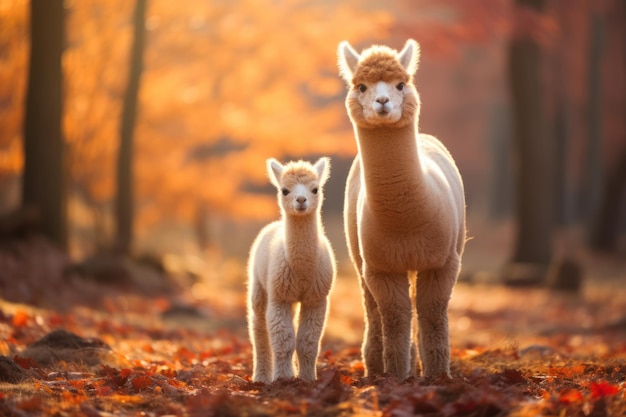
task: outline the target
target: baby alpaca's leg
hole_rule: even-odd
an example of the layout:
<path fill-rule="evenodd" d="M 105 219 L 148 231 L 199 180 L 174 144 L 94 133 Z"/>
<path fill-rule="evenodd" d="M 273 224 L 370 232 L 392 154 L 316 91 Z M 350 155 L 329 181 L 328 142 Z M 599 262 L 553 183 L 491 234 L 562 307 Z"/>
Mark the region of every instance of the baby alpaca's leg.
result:
<path fill-rule="evenodd" d="M 252 285 L 248 308 L 249 312 L 249 332 L 253 347 L 253 381 L 267 383 L 271 382 L 272 372 L 272 355 L 267 327 L 266 317 L 267 303 L 267 295 L 258 283 L 253 283 Z"/>
<path fill-rule="evenodd" d="M 279 378 L 292 378 L 294 375 L 293 362 L 293 355 L 295 348 L 295 332 L 293 326 L 293 305 L 285 303 L 269 302 L 267 313 L 267 321 L 273 356 L 274 370 L 272 379 L 275 380 Z"/>
<path fill-rule="evenodd" d="M 297 338 L 296 349 L 298 360 L 299 374 L 299 378 L 308 381 L 314 381 L 316 378 L 316 362 L 319 350 L 320 341 L 325 324 L 327 307 L 327 301 L 325 298 L 321 303 L 314 305 L 301 304 Z"/>

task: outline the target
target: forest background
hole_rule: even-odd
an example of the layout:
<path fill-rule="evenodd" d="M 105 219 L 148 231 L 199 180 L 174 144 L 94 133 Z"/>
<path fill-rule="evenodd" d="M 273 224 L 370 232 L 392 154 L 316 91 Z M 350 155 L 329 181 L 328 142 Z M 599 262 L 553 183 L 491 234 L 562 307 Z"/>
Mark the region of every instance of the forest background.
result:
<path fill-rule="evenodd" d="M 344 180 L 356 147 L 343 103 L 346 88 L 336 74 L 336 44 L 345 38 L 359 49 L 378 42 L 400 48 L 408 36 L 420 41 L 423 57 L 415 80 L 423 102 L 419 129 L 440 137 L 454 155 L 465 181 L 471 241 L 465 263 L 471 269 L 492 267 L 509 259 L 527 260 L 572 257 L 588 246 L 615 252 L 624 251 L 624 222 L 625 86 L 624 6 L 620 2 L 554 1 L 396 1 L 390 3 L 366 0 L 339 2 L 277 1 L 187 1 L 180 4 L 157 0 L 149 2 L 141 17 L 140 69 L 131 66 L 137 18 L 133 2 L 96 0 L 87 2 L 64 1 L 62 15 L 61 105 L 62 177 L 40 175 L 33 188 L 55 188 L 46 184 L 62 178 L 61 196 L 66 233 L 55 238 L 78 260 L 121 245 L 116 201 L 132 200 L 132 222 L 126 222 L 125 250 L 140 253 L 205 254 L 206 250 L 243 259 L 261 223 L 277 218 L 278 209 L 263 166 L 267 157 L 285 160 L 331 155 L 334 168 L 324 208 L 327 229 L 341 260 L 346 259 L 340 218 Z M 21 187 L 25 167 L 24 136 L 30 46 L 29 1 L 2 0 L 0 8 L 2 50 L 0 76 L 0 211 L 7 214 L 22 206 L 26 186 Z M 131 166 L 123 179 L 118 176 L 123 131 L 132 132 Z M 520 254 L 520 236 L 530 223 L 543 226 L 527 246 L 543 248 L 543 254 Z M 528 66 L 513 65 L 515 42 L 532 43 L 538 53 L 528 55 Z M 136 116 L 122 120 L 132 110 L 126 105 L 134 70 L 136 74 Z M 515 99 L 515 80 L 531 73 L 522 101 Z M 473 258 L 473 247 L 495 249 L 502 257 Z M 515 220 L 529 210 L 523 201 L 539 208 L 516 230 Z M 520 140 L 520 125 L 538 127 L 529 134 L 538 140 Z M 518 110 L 524 101 L 537 109 L 523 121 Z M 120 195 L 120 184 L 132 184 L 132 194 Z M 41 146 L 48 161 L 55 146 Z M 53 143 L 50 130 L 37 141 Z M 530 191 L 523 186 L 525 174 L 531 182 Z"/>

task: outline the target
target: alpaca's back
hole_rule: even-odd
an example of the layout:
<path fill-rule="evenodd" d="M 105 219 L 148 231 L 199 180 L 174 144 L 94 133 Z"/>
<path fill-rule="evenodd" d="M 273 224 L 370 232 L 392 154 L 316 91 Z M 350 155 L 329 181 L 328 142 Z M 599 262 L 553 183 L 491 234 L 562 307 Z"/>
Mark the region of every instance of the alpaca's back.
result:
<path fill-rule="evenodd" d="M 453 158 L 446 147 L 436 137 L 425 134 L 419 134 L 418 141 L 421 148 L 420 153 L 422 160 L 426 163 L 423 169 L 425 171 L 425 176 L 433 181 L 433 188 L 437 189 L 439 197 L 442 199 L 442 210 L 449 210 L 450 213 L 446 216 L 449 222 L 454 223 L 454 227 L 458 234 L 458 238 L 456 244 L 456 251 L 460 257 L 462 254 L 466 238 L 465 215 L 465 202 L 463 181 L 458 169 Z"/>
<path fill-rule="evenodd" d="M 278 259 L 273 261 L 275 263 L 280 259 L 284 259 L 284 255 L 280 247 L 282 240 L 280 237 L 280 232 L 282 228 L 282 221 L 276 221 L 267 225 L 260 231 L 251 248 L 248 269 L 248 274 L 250 281 L 257 280 L 266 290 L 271 257 L 278 257 Z"/>

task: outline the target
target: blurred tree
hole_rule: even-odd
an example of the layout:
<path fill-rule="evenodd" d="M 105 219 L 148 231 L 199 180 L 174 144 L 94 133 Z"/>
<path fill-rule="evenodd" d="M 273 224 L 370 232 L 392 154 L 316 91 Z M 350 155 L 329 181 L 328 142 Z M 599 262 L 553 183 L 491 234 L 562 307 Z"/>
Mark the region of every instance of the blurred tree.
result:
<path fill-rule="evenodd" d="M 598 210 L 603 179 L 602 160 L 602 111 L 601 65 L 604 47 L 605 28 L 603 16 L 596 11 L 592 11 L 590 18 L 590 31 L 587 80 L 588 102 L 588 116 L 587 155 L 585 176 L 583 209 L 586 218 L 591 218 Z"/>
<path fill-rule="evenodd" d="M 65 189 L 66 181 L 63 161 L 64 147 L 61 124 L 62 118 L 62 73 L 61 62 L 64 38 L 64 13 L 63 0 L 33 0 L 30 5 L 31 17 L 31 47 L 24 127 L 24 166 L 22 188 L 22 202 L 25 207 L 35 207 L 39 212 L 43 233 L 60 245 L 65 246 L 67 242 L 66 194 Z"/>
<path fill-rule="evenodd" d="M 133 232 L 134 206 L 134 187 L 133 162 L 134 158 L 133 145 L 134 135 L 137 116 L 137 104 L 140 79 L 143 68 L 143 57 L 145 30 L 146 0 L 136 0 L 136 4 L 133 18 L 134 32 L 132 48 L 130 52 L 130 69 L 128 77 L 128 83 L 124 99 L 122 113 L 122 120 L 120 128 L 120 146 L 118 151 L 117 170 L 116 180 L 117 184 L 115 220 L 116 218 L 116 240 L 115 249 L 124 255 L 128 255 L 131 249 Z"/>
<path fill-rule="evenodd" d="M 590 223 L 590 229 L 588 239 L 591 248 L 598 251 L 611 252 L 617 249 L 618 238 L 620 231 L 620 219 L 625 219 L 624 210 L 624 196 L 626 196 L 626 147 L 622 152 L 620 157 L 612 170 L 608 174 L 606 179 L 600 190 L 601 194 L 598 208 L 592 217 Z"/>
<path fill-rule="evenodd" d="M 516 169 L 517 211 L 517 233 L 513 257 L 505 272 L 505 281 L 512 284 L 533 283 L 542 281 L 552 256 L 552 232 L 554 216 L 554 178 L 555 146 L 549 135 L 544 113 L 545 109 L 540 72 L 542 59 L 539 41 L 528 34 L 516 33 L 509 46 L 509 78 L 512 98 L 514 137 L 518 157 Z M 520 13 L 540 14 L 544 7 L 544 0 L 515 0 Z"/>
<path fill-rule="evenodd" d="M 67 48 L 63 58 L 65 78 L 64 117 L 64 129 L 67 145 L 67 162 L 70 175 L 68 208 L 70 229 L 73 237 L 71 248 L 77 257 L 94 252 L 111 249 L 115 244 L 115 214 L 116 160 L 120 143 L 122 112 L 124 97 L 128 87 L 130 54 L 133 35 L 133 13 L 136 3 L 123 0 L 66 0 L 66 24 Z"/>
<path fill-rule="evenodd" d="M 206 208 L 206 215 L 218 214 L 241 219 L 267 218 L 276 215 L 275 198 L 266 193 L 265 158 L 327 153 L 350 154 L 355 147 L 343 105 L 343 86 L 336 73 L 334 46 L 342 39 L 360 40 L 385 38 L 391 20 L 387 13 L 360 9 L 361 0 L 339 3 L 299 0 L 279 2 L 271 10 L 257 0 L 237 0 L 230 2 L 209 2 L 202 0 L 179 2 L 155 0 L 149 3 L 145 21 L 146 41 L 138 102 L 141 112 L 136 122 L 133 141 L 134 226 L 135 238 L 145 241 L 143 233 L 164 222 L 192 227 L 199 206 Z M 99 241 L 114 241 L 115 160 L 118 141 L 110 140 L 122 130 L 119 117 L 126 90 L 127 58 L 132 42 L 132 3 L 121 0 L 68 0 L 68 32 L 72 42 L 64 59 L 67 76 L 67 105 L 65 127 L 70 145 L 70 167 L 73 183 L 72 222 L 85 238 L 98 221 L 111 236 Z"/>
<path fill-rule="evenodd" d="M 622 1 L 609 1 L 602 4 L 602 8 L 594 11 L 591 18 L 590 61 L 597 59 L 600 62 L 589 62 L 589 77 L 588 84 L 590 99 L 589 146 L 601 149 L 594 151 L 599 154 L 600 164 L 597 169 L 602 171 L 601 180 L 597 179 L 596 200 L 589 217 L 588 243 L 592 249 L 605 252 L 615 252 L 618 248 L 619 235 L 623 232 L 626 225 L 626 121 L 624 117 L 626 107 L 626 3 Z M 620 147 L 609 147 L 608 155 L 602 155 L 602 144 L 613 143 Z M 600 65 L 604 63 L 604 72 Z M 604 104 L 601 108 L 600 101 Z"/>

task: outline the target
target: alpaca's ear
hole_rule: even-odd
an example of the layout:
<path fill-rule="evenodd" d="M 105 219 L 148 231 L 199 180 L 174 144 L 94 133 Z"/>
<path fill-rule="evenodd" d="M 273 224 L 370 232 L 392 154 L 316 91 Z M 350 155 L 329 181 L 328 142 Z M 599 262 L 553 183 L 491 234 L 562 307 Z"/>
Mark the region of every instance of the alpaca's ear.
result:
<path fill-rule="evenodd" d="M 405 70 L 408 74 L 413 75 L 416 71 L 418 67 L 420 55 L 420 47 L 418 43 L 412 39 L 408 39 L 402 51 L 398 55 L 399 60 L 401 64 Z"/>
<path fill-rule="evenodd" d="M 319 185 L 322 186 L 326 183 L 330 175 L 330 158 L 326 157 L 322 157 L 317 161 L 315 162 L 314 167 L 317 172 L 319 179 Z"/>
<path fill-rule="evenodd" d="M 338 56 L 338 60 L 339 72 L 341 76 L 346 82 L 349 86 L 352 83 L 353 73 L 357 66 L 358 62 L 360 58 L 359 54 L 355 51 L 347 41 L 342 41 L 339 45 L 337 54 Z"/>
<path fill-rule="evenodd" d="M 278 188 L 280 188 L 280 179 L 284 170 L 284 166 L 274 158 L 271 158 L 266 161 L 268 176 L 271 183 Z"/>

